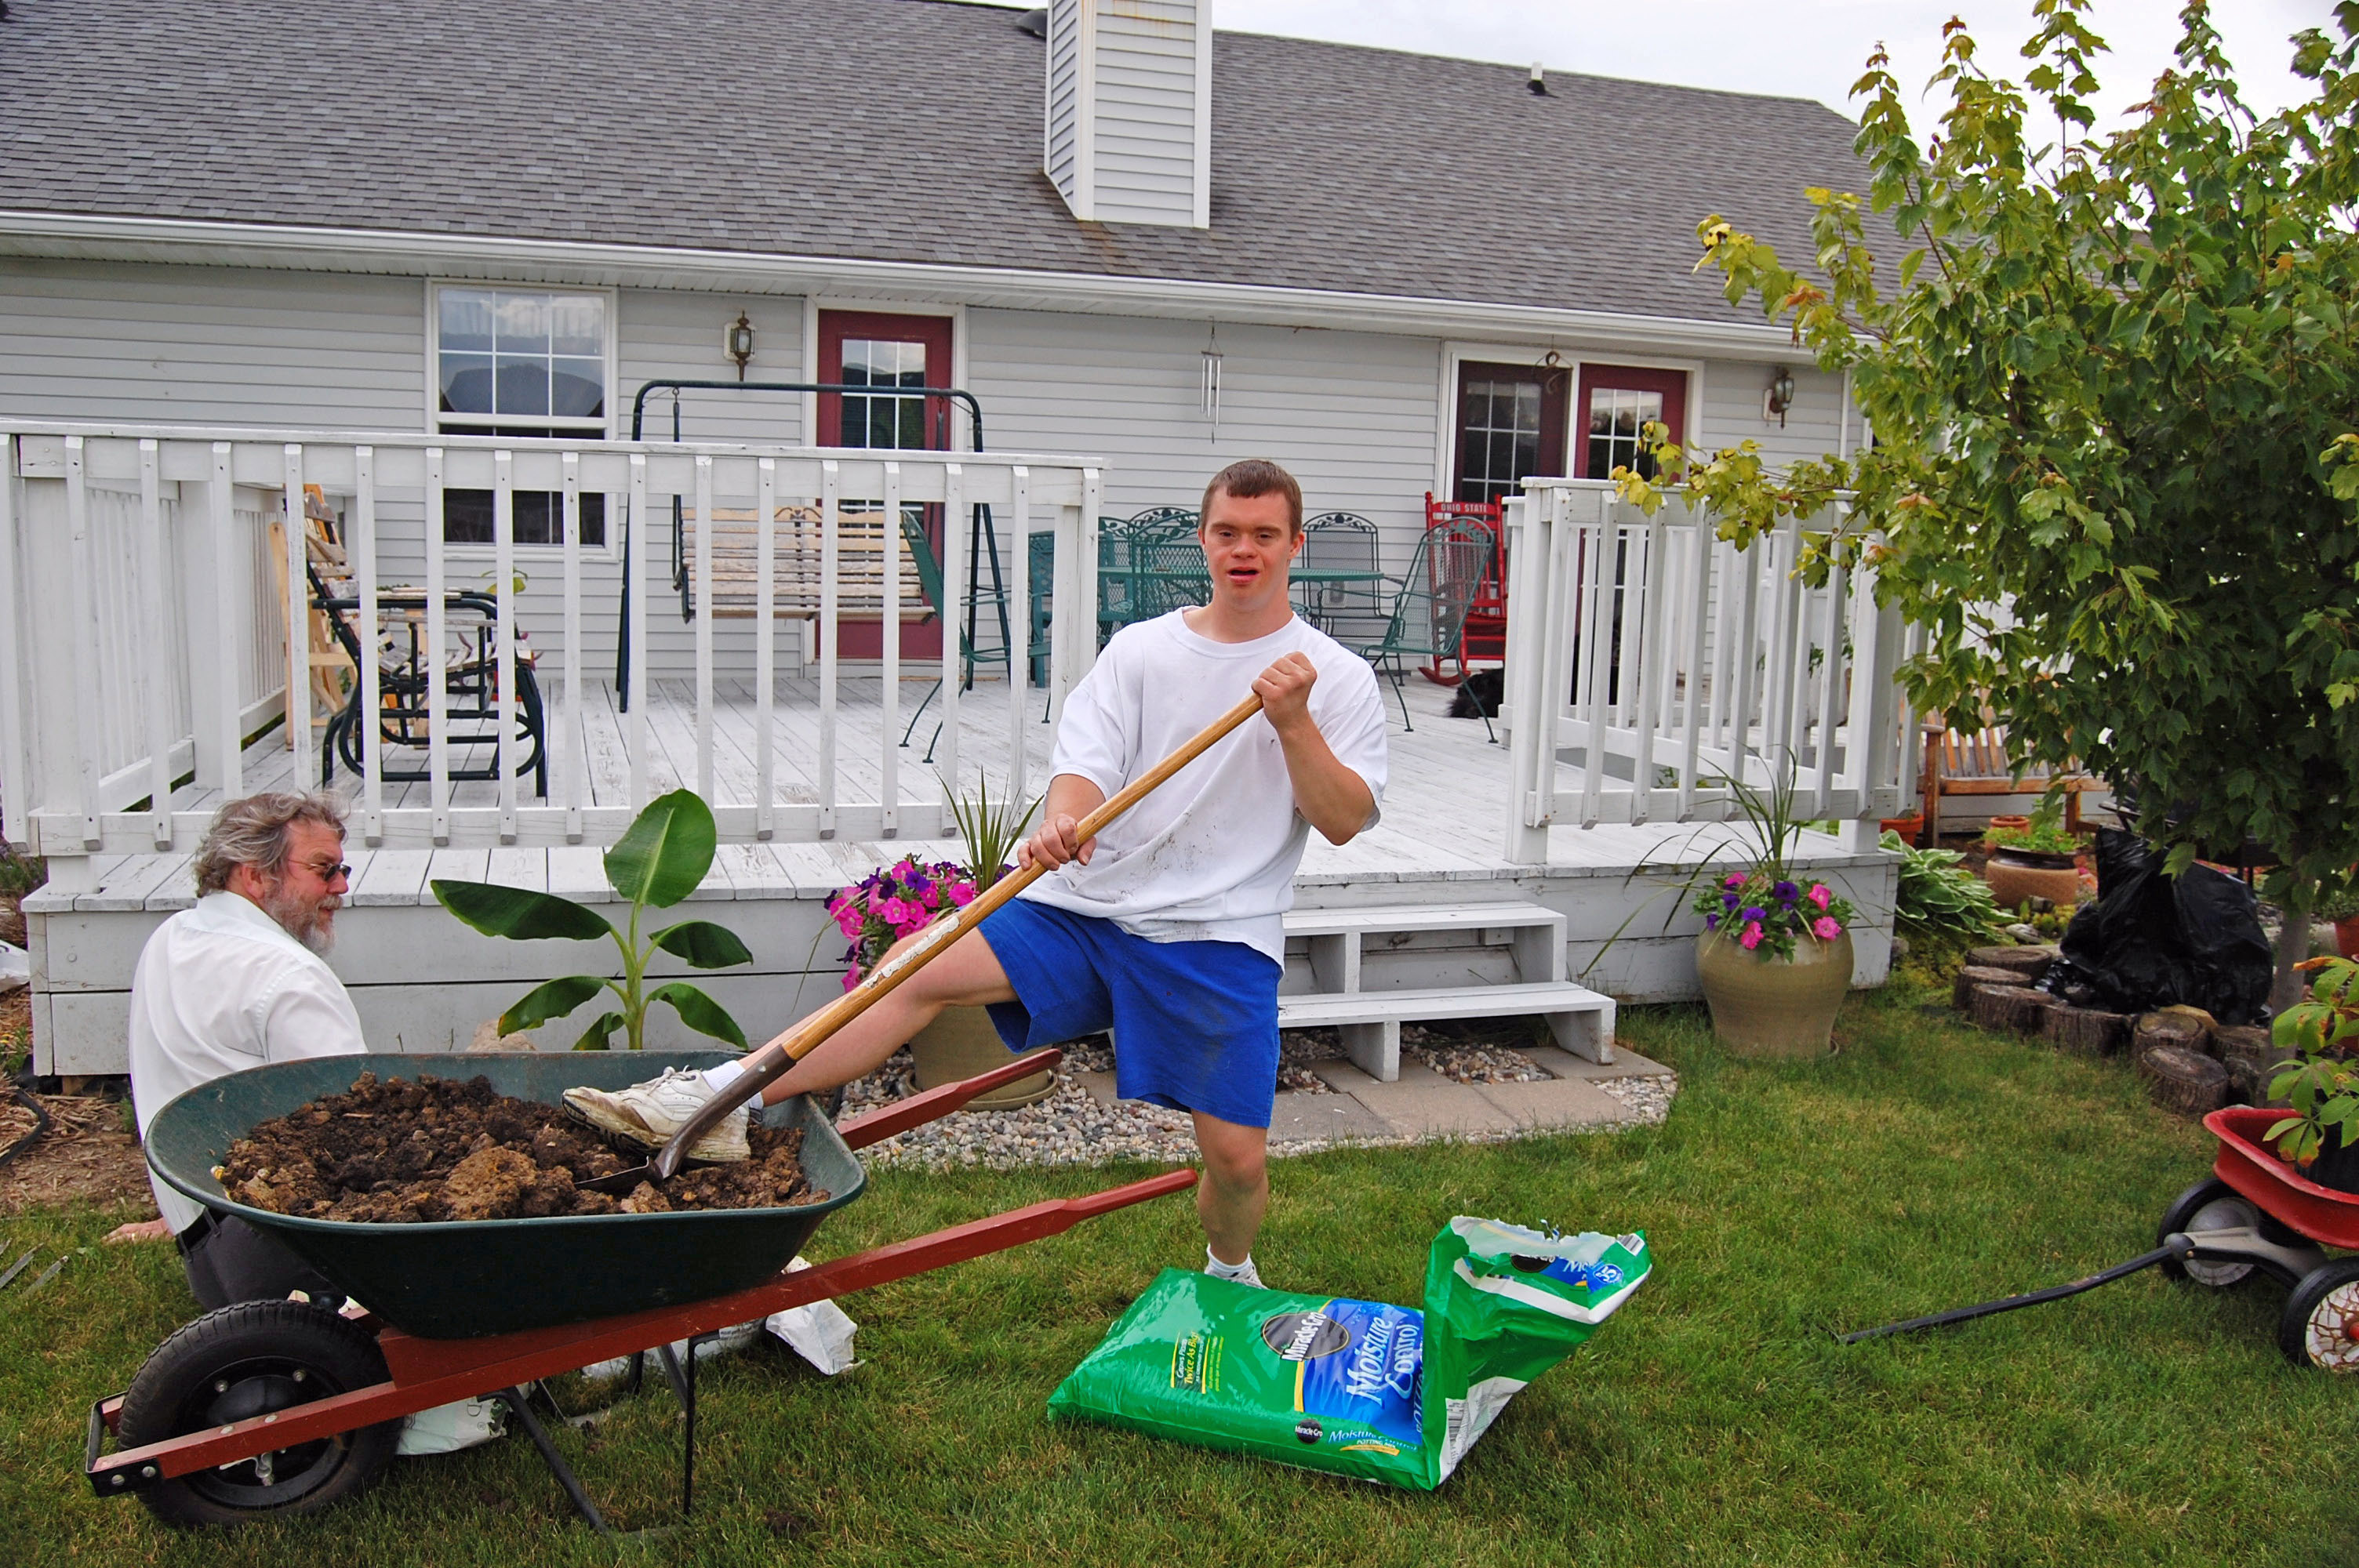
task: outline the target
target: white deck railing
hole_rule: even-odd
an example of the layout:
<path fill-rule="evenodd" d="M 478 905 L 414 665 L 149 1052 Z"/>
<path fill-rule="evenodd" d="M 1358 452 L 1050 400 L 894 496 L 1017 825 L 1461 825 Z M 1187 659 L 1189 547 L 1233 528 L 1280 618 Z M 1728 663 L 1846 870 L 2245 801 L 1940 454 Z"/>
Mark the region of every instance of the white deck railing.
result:
<path fill-rule="evenodd" d="M 1742 551 L 1718 539 L 1679 493 L 1651 520 L 1601 481 L 1532 479 L 1508 508 L 1509 594 L 1504 714 L 1512 732 L 1508 859 L 1544 861 L 1549 825 L 1723 820 L 1738 814 L 1726 778 L 1766 786 L 1790 769 L 1799 815 L 1808 819 L 1869 820 L 1896 814 L 1913 780 L 1913 749 L 1899 742 L 1910 721 L 1894 677 L 1906 637 L 1899 612 L 1876 609 L 1873 568 L 1865 560 L 1813 589 L 1793 571 L 1801 532 L 1824 529 L 1832 520 L 1791 521 Z"/>
<path fill-rule="evenodd" d="M 562 496 L 563 542 L 535 553 L 534 573 L 560 572 L 562 696 L 548 720 L 549 797 L 519 783 L 515 680 L 496 682 L 498 781 L 454 800 L 449 694 L 429 679 L 425 797 L 389 805 L 378 726 L 362 723 L 355 838 L 375 847 L 611 843 L 650 794 L 648 700 L 635 701 L 622 723 L 629 798 L 593 802 L 584 774 L 584 564 L 614 581 L 614 551 L 581 540 L 582 496 L 606 493 L 610 523 L 640 520 L 623 636 L 636 678 L 647 678 L 648 604 L 675 601 L 662 534 L 676 502 L 690 521 L 749 508 L 758 521 L 757 600 L 773 604 L 771 529 L 782 507 L 816 506 L 822 518 L 813 799 L 785 799 L 777 785 L 776 619 L 754 616 L 753 780 L 734 795 L 716 780 L 712 567 L 709 548 L 694 550 L 694 779 L 728 842 L 934 836 L 951 829 L 935 772 L 955 780 L 961 668 L 955 614 L 944 619 L 940 667 L 944 724 L 934 770 L 903 765 L 900 639 L 881 635 L 882 725 L 875 785 L 855 795 L 838 754 L 839 510 L 848 498 L 882 501 L 885 517 L 922 503 L 962 521 L 977 503 L 995 508 L 1000 538 L 1022 541 L 1042 524 L 1058 536 L 1049 698 L 1053 710 L 1093 659 L 1099 470 L 1087 460 L 995 454 L 836 450 L 749 445 L 504 440 L 496 438 L 17 425 L 0 432 L 0 782 L 10 827 L 51 857 L 193 849 L 219 800 L 247 789 L 247 743 L 276 718 L 295 740 L 299 779 L 313 741 L 308 639 L 283 632 L 309 622 L 303 487 L 319 486 L 342 518 L 359 642 L 360 713 L 381 708 L 380 600 L 399 582 L 421 597 L 425 665 L 439 668 L 461 654 L 446 602 L 451 591 L 476 589 L 497 604 L 486 633 L 500 651 L 516 647 L 515 503 L 518 492 Z M 444 543 L 444 490 L 493 492 L 494 537 L 487 553 Z M 885 551 L 879 622 L 889 629 L 924 604 L 897 550 Z M 1021 798 L 1028 695 L 1020 676 L 1006 687 L 1013 796 Z M 942 527 L 942 580 L 966 581 L 967 527 Z M 1010 605 L 1027 604 L 1027 549 L 1006 551 Z M 285 589 L 269 557 L 271 524 L 284 520 Z"/>

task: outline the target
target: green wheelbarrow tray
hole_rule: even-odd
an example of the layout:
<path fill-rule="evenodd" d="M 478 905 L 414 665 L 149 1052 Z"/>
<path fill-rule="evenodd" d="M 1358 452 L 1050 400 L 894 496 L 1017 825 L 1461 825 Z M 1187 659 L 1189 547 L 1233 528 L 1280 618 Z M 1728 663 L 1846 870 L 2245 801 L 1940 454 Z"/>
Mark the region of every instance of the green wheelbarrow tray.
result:
<path fill-rule="evenodd" d="M 772 1280 L 802 1248 L 827 1215 L 860 1195 L 865 1171 L 826 1118 L 801 1096 L 761 1110 L 764 1125 L 804 1130 L 800 1158 L 810 1183 L 831 1195 L 822 1202 L 789 1207 L 402 1224 L 338 1222 L 277 1214 L 233 1201 L 212 1173 L 255 1126 L 325 1095 L 344 1092 L 364 1071 L 390 1077 L 487 1078 L 504 1095 L 555 1105 L 577 1084 L 615 1090 L 669 1068 L 701 1069 L 735 1057 L 718 1050 L 685 1052 L 340 1055 L 265 1065 L 216 1079 L 172 1100 L 158 1113 L 145 1140 L 147 1162 L 163 1181 L 221 1217 L 239 1217 L 278 1240 L 387 1325 L 422 1338 L 462 1339 L 582 1322 L 729 1294 Z"/>

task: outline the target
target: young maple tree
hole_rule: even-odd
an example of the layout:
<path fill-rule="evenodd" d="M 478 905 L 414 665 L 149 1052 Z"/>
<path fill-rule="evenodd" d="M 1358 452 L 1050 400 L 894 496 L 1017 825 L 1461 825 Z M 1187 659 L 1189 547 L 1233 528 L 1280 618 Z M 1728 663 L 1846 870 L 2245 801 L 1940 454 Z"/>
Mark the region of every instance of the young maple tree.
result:
<path fill-rule="evenodd" d="M 1881 49 L 1854 91 L 1866 104 L 1856 148 L 1873 173 L 1868 197 L 1811 189 L 1816 252 L 1807 274 L 1714 215 L 1698 232 L 1732 303 L 1756 300 L 1829 371 L 1846 373 L 1874 436 L 1869 450 L 1771 470 L 1750 442 L 1710 455 L 1658 447 L 1659 484 L 1683 479 L 1725 537 L 1743 539 L 1850 491 L 1847 520 L 1809 542 L 1807 572 L 1873 549 L 1881 596 L 1930 632 L 1928 651 L 1901 672 L 1914 701 L 1966 724 L 1993 708 L 2020 764 L 2077 764 L 2136 793 L 2139 832 L 2169 847 L 2171 871 L 2253 838 L 2283 858 L 2263 891 L 2289 913 L 2277 989 L 2290 1001 L 2319 892 L 2343 886 L 2359 855 L 2359 249 L 2353 224 L 2359 183 L 2359 3 L 2334 6 L 2337 40 L 2314 28 L 2293 38 L 2295 70 L 2315 86 L 2310 100 L 2266 119 L 2244 106 L 2203 4 L 2186 5 L 2175 60 L 2125 128 L 2098 136 L 2091 106 L 2102 42 L 2086 26 L 2087 0 L 2041 0 L 2021 86 L 1985 72 L 1962 23 L 1949 23 L 1937 84 L 1948 96 L 1937 132 L 1919 144 Z M 1659 505 L 1658 481 L 1617 474 L 1631 499 Z M 1897 259 L 1870 251 L 1868 227 L 1889 221 Z"/>

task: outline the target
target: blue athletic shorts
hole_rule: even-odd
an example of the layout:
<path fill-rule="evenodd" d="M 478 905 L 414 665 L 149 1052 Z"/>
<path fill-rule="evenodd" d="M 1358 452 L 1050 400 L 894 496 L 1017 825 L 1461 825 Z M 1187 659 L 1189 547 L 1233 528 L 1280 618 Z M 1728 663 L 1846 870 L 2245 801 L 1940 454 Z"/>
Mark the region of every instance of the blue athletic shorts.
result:
<path fill-rule="evenodd" d="M 1112 1029 L 1116 1036 L 1116 1094 L 1245 1126 L 1267 1128 L 1273 1107 L 1278 1055 L 1276 999 L 1281 967 L 1251 946 L 1227 941 L 1153 942 L 1126 932 L 1114 923 L 1019 898 L 989 915 L 979 928 L 1017 996 L 1016 1002 L 993 1004 L 988 1011 L 1009 1050 L 1018 1053 Z"/>

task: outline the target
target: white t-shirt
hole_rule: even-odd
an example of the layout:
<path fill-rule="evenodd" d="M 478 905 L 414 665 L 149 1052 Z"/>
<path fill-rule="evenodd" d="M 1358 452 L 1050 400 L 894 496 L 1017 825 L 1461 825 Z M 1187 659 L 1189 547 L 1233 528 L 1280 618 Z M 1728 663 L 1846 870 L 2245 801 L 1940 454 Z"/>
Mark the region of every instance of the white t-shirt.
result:
<path fill-rule="evenodd" d="M 129 1027 L 130 1071 L 136 1119 L 143 1138 L 159 1108 L 179 1095 L 230 1073 L 270 1063 L 365 1051 L 357 1013 L 342 983 L 327 964 L 246 898 L 223 890 L 169 917 L 147 942 L 134 974 Z M 194 1223 L 205 1210 L 151 1173 L 150 1179 L 160 1213 L 176 1233 Z"/>
<path fill-rule="evenodd" d="M 1222 940 L 1242 942 L 1283 963 L 1282 915 L 1293 903 L 1293 880 L 1311 827 L 1298 811 L 1280 741 L 1265 716 L 1256 714 L 1116 820 L 1100 836 L 1089 864 L 1071 863 L 1032 883 L 1023 897 L 1082 914 L 1112 919 L 1126 931 L 1155 941 Z M 1386 719 L 1375 676 L 1367 663 L 1297 617 L 1277 632 L 1245 643 L 1220 643 L 1189 630 L 1177 611 L 1118 632 L 1068 700 L 1056 737 L 1051 771 L 1088 778 L 1109 796 L 1177 750 L 1251 692 L 1252 681 L 1284 654 L 1304 653 L 1320 673 L 1310 695 L 1310 712 L 1334 756 L 1365 782 L 1376 805 L 1364 828 L 1377 821 L 1387 773 Z"/>

